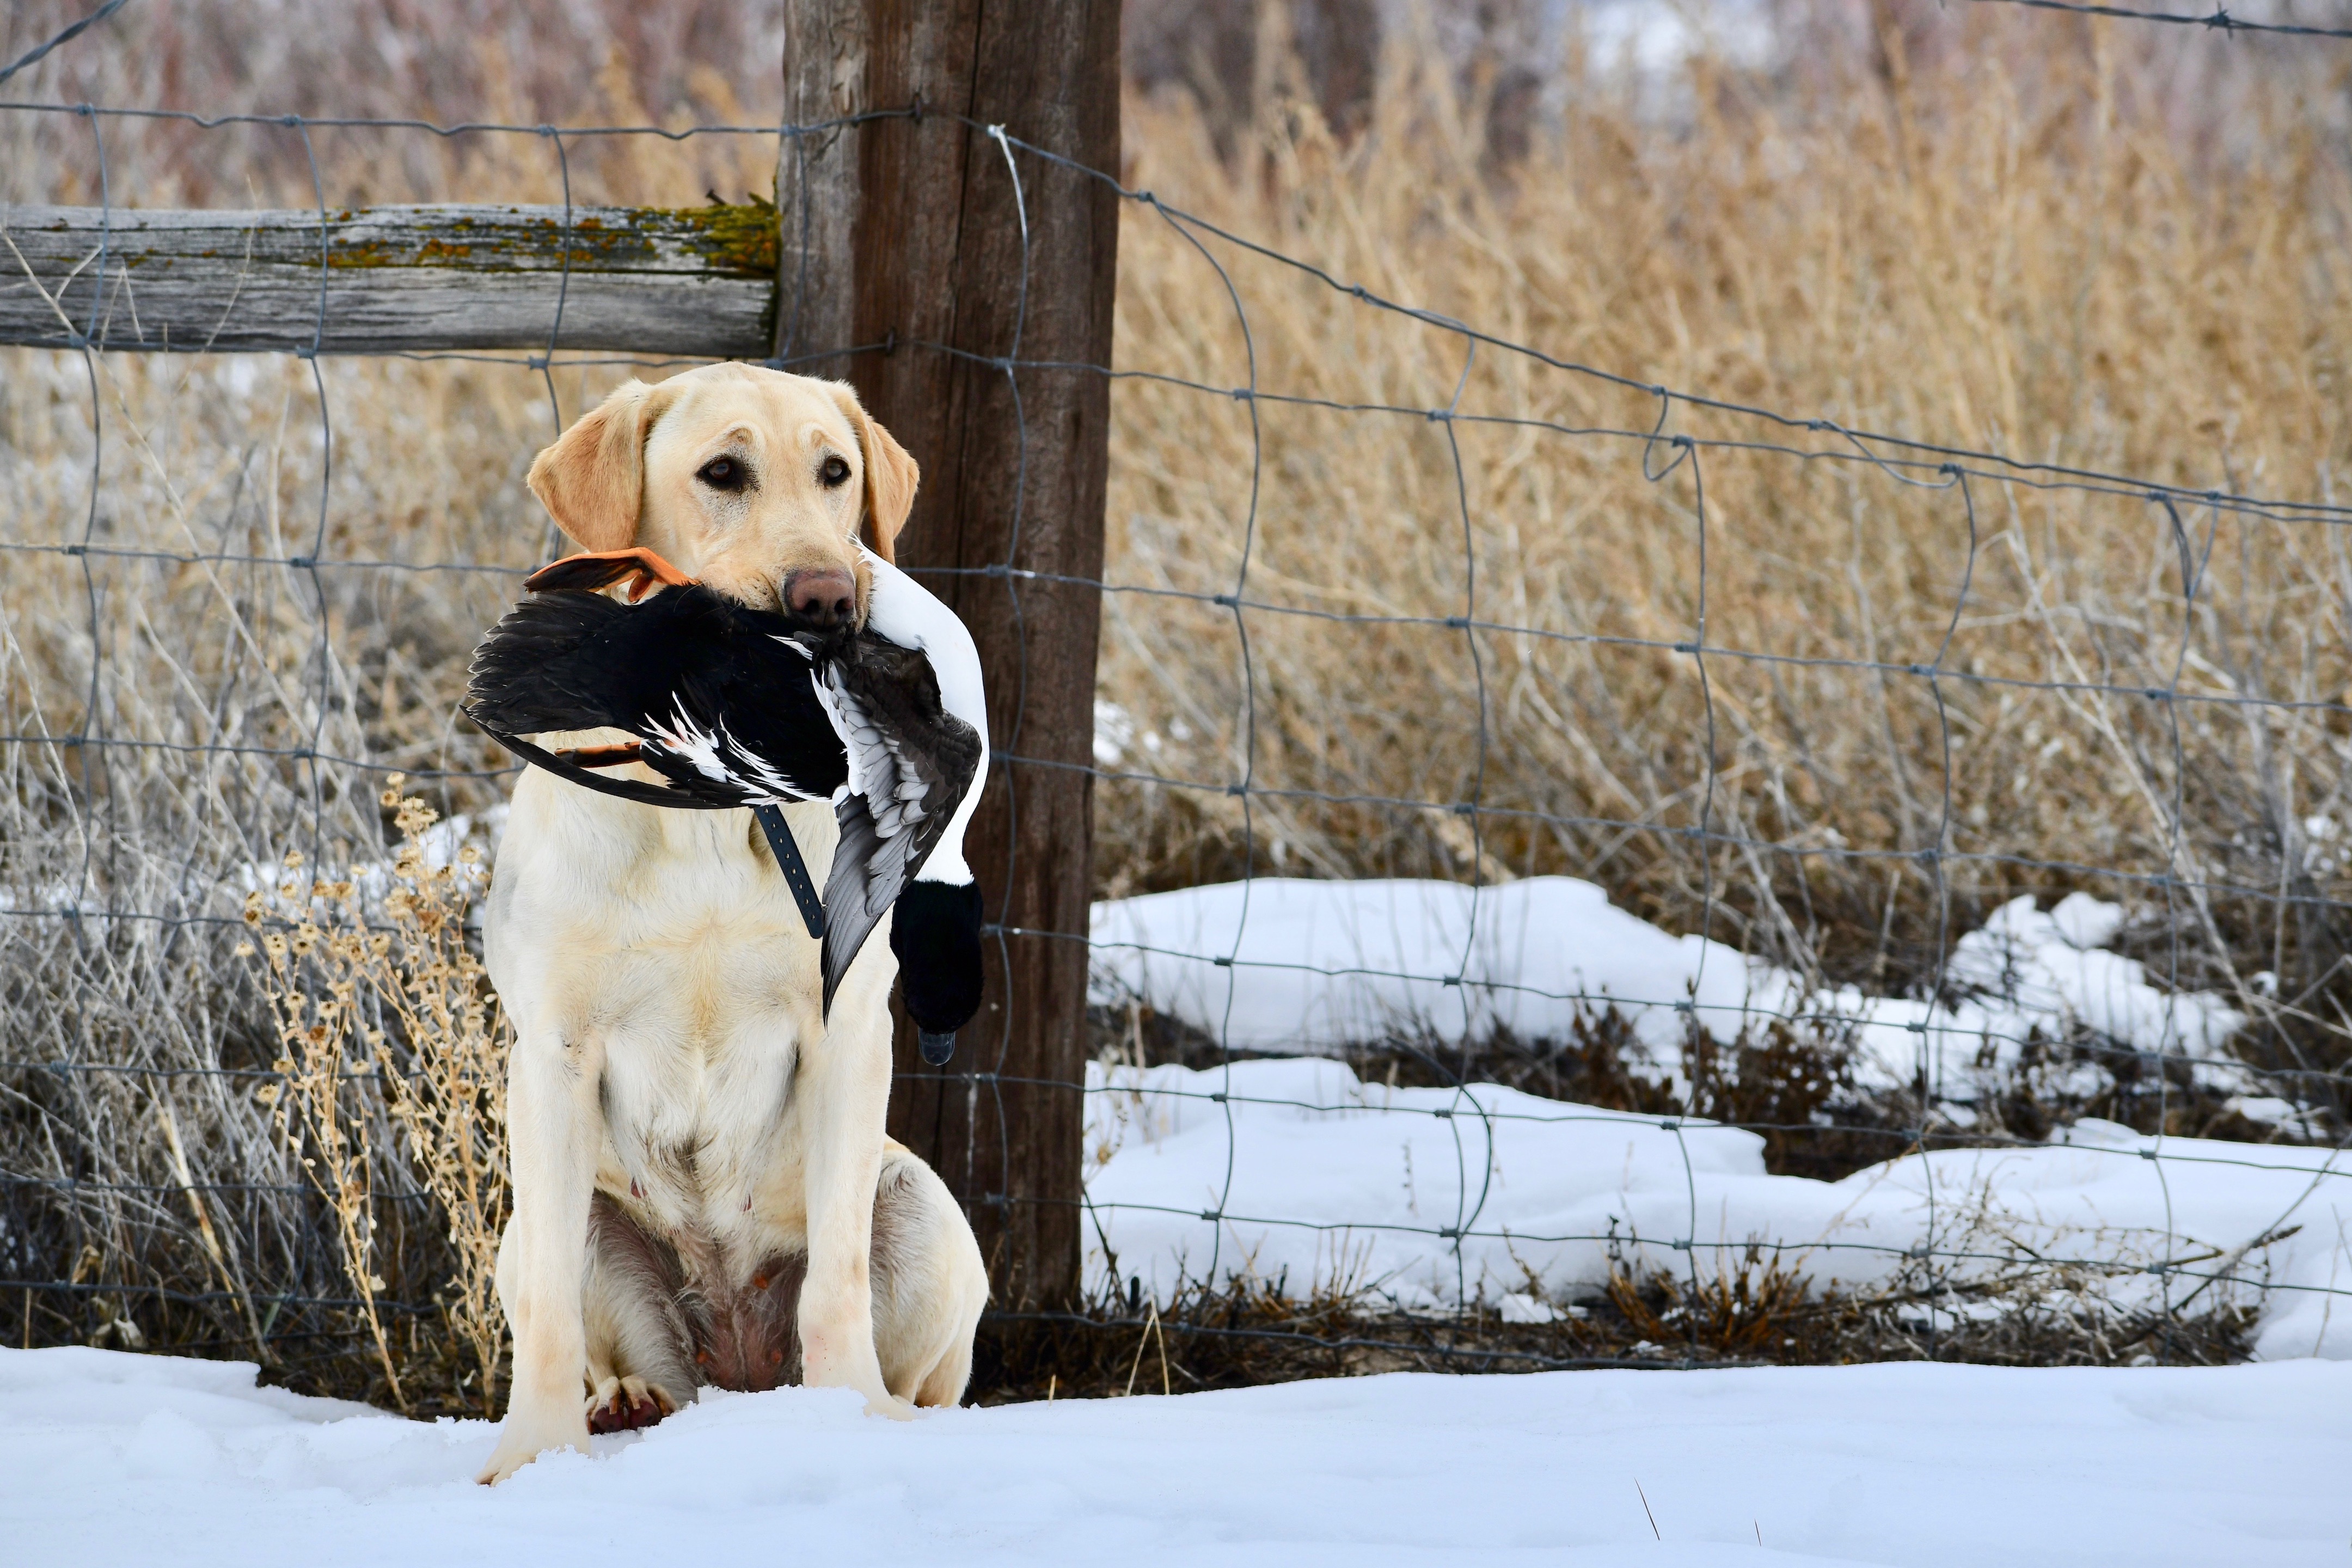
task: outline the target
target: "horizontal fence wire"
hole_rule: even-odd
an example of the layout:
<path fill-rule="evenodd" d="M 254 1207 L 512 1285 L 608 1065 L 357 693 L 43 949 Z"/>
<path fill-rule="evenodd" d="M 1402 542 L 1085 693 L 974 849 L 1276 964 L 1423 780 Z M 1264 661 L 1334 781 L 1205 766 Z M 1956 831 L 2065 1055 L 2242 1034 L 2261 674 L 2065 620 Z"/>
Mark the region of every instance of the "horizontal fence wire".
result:
<path fill-rule="evenodd" d="M 1523 1232 L 1485 1222 L 1498 1128 L 1587 1123 L 1674 1142 L 1690 1201 L 1680 1235 L 1647 1239 L 1685 1258 L 1689 1290 L 1704 1295 L 1699 1256 L 1760 1249 L 1798 1261 L 1839 1252 L 1893 1258 L 1924 1266 L 1931 1354 L 1938 1319 L 1932 1303 L 1956 1287 L 1959 1268 L 2012 1267 L 2018 1253 L 1939 1242 L 1941 1194 L 1924 1159 L 1927 1241 L 1909 1247 L 1832 1237 L 1769 1237 L 1739 1244 L 1704 1236 L 1690 1136 L 1732 1131 L 1876 1142 L 1895 1157 L 1968 1149 L 2045 1149 L 2047 1142 L 2000 1133 L 1975 1133 L 1938 1114 L 1933 1036 L 1964 1035 L 2023 1048 L 2032 1037 L 1932 1023 L 1835 1019 L 1820 1009 L 1552 989 L 1473 974 L 1486 834 L 1493 823 L 1525 823 L 1663 837 L 1696 852 L 1701 881 L 1697 933 L 1714 931 L 1722 892 L 1716 882 L 1716 849 L 1754 851 L 1800 863 L 1815 860 L 1885 861 L 1916 868 L 1931 884 L 1937 927 L 1924 994 L 1932 1005 L 1954 992 L 1947 964 L 1955 941 L 1948 868 L 1967 866 L 2117 882 L 2161 903 L 2169 934 L 2167 994 L 2184 986 L 2181 933 L 2191 902 L 2238 899 L 2273 909 L 2343 912 L 2348 905 L 2321 890 L 2244 884 L 2196 872 L 2184 850 L 2179 712 L 2184 708 L 2352 715 L 2343 701 L 2295 700 L 2197 686 L 2183 658 L 2160 684 L 1987 675 L 1945 662 L 1970 602 L 1979 549 L 1978 488 L 2069 493 L 2137 506 L 2170 530 L 2184 561 L 2184 624 L 2198 605 L 2199 574 L 2187 567 L 2201 518 L 2209 541 L 2225 517 L 2330 531 L 2352 521 L 2352 507 L 2199 488 L 1864 428 L 1663 384 L 1556 354 L 1411 304 L 1226 227 L 1008 132 L 959 116 L 999 150 L 1021 226 L 1022 275 L 1007 284 L 1026 289 L 1031 202 L 1048 171 L 1107 188 L 1132 215 L 1170 227 L 1213 272 L 1232 308 L 1244 354 L 1235 380 L 1221 384 L 1158 370 L 1023 358 L 1017 328 L 1002 354 L 976 354 L 947 344 L 896 338 L 895 348 L 964 360 L 1000 377 L 1017 405 L 1025 379 L 1066 374 L 1144 383 L 1197 396 L 1204 408 L 1240 409 L 1251 425 L 1249 502 L 1234 519 L 1241 552 L 1230 585 L 1218 591 L 1037 573 L 1014 558 L 961 573 L 1002 583 L 1013 615 L 1027 584 L 1076 588 L 1146 606 L 1180 602 L 1223 613 L 1242 671 L 1234 767 L 1208 777 L 1070 762 L 1023 752 L 1018 722 L 992 763 L 1008 784 L 1024 770 L 1079 770 L 1097 785 L 1189 792 L 1238 803 L 1244 884 L 1254 883 L 1261 860 L 1255 802 L 1285 801 L 1412 816 L 1435 813 L 1465 823 L 1475 851 L 1469 856 L 1471 927 L 1456 963 L 1430 973 L 1402 968 L 1300 964 L 1251 953 L 1246 900 L 1229 943 L 1213 952 L 1097 941 L 992 921 L 986 934 L 1008 976 L 1012 943 L 1084 941 L 1097 953 L 1125 952 L 1206 963 L 1224 973 L 1223 1024 L 1210 1031 L 1222 1087 L 1210 1090 L 1106 1073 L 1099 1080 L 1050 1079 L 1004 1075 L 1010 1007 L 995 1045 L 994 1068 L 908 1076 L 985 1093 L 1001 1121 L 1007 1087 L 1212 1106 L 1224 1119 L 1224 1183 L 1199 1207 L 1080 1199 L 1098 1237 L 1119 1211 L 1197 1220 L 1210 1227 L 1211 1255 L 1194 1279 L 1212 1283 L 1243 1244 L 1236 1228 L 1398 1234 L 1442 1244 L 1454 1261 L 1457 1310 L 1483 1310 L 1464 1243 L 1584 1245 L 1616 1247 L 1629 1238 L 1616 1229 Z M 395 772 L 412 779 L 488 784 L 514 775 L 514 766 L 424 766 L 419 761 L 345 754 L 326 745 L 326 669 L 333 650 L 323 580 L 331 574 L 478 577 L 495 582 L 525 574 L 537 563 L 326 554 L 336 447 L 329 389 L 319 365 L 331 260 L 325 237 L 328 207 L 309 132 L 318 129 L 538 138 L 562 164 L 569 141 L 638 137 L 767 137 L 783 147 L 871 123 L 940 112 L 910 105 L 811 125 L 525 125 L 231 113 L 0 101 L 0 113 L 76 116 L 96 128 L 115 121 L 167 121 L 210 132 L 227 125 L 281 129 L 302 139 L 321 221 L 320 332 L 292 356 L 307 361 L 318 406 L 319 491 L 307 547 L 277 553 L 110 545 L 97 537 L 106 434 L 93 356 L 106 349 L 97 287 L 76 347 L 88 372 L 92 490 L 81 537 L 0 541 L 0 555 L 56 557 L 79 565 L 81 644 L 90 650 L 89 697 L 80 722 L 53 733 L 9 712 L 0 752 L 38 753 L 71 785 L 64 793 L 81 839 L 79 876 L 43 897 L 10 889 L 7 928 L 54 925 L 60 945 L 41 955 L 18 945 L 8 984 L 87 991 L 98 1014 L 125 1001 L 124 988 L 140 983 L 137 966 L 111 966 L 106 951 L 115 923 L 145 924 L 184 962 L 219 958 L 217 948 L 178 952 L 184 931 L 221 943 L 250 925 L 233 907 L 246 888 L 199 878 L 169 908 L 115 908 L 110 858 L 139 832 L 91 767 L 106 752 L 161 753 L 283 767 L 278 787 L 306 804 L 307 821 L 289 825 L 324 870 L 330 780 L 338 801 Z M 1829 1023 L 1898 1028 L 1918 1037 L 1917 1088 L 1909 1116 L 1889 1125 L 1729 1120 L 1565 1108 L 1556 1113 L 1505 1109 L 1482 1097 L 1474 1057 L 1446 1069 L 1447 1104 L 1255 1094 L 1235 1089 L 1234 1068 L 1253 1054 L 1236 1046 L 1230 1024 L 1243 972 L 1292 973 L 1452 987 L 1488 998 L 1520 994 L 1591 1009 L 1666 1009 L 1699 1027 L 1727 1013 L 1740 1029 Z M 1965 537 L 1966 562 L 1935 657 L 1922 660 L 1820 658 L 1711 641 L 1707 626 L 1708 464 L 1720 456 L 1826 466 L 1948 496 L 1955 537 Z M 1642 637 L 1521 624 L 1496 616 L 1481 595 L 1482 574 L 1461 432 L 1504 430 L 1622 451 L 1662 490 L 1671 484 L 1692 523 L 1696 611 L 1688 637 Z M 1436 430 L 1449 452 L 1462 544 L 1462 598 L 1457 615 L 1336 612 L 1253 587 L 1253 563 L 1266 475 L 1262 409 L 1302 408 Z M 1721 785 L 1713 669 L 1730 663 L 1834 668 L 1915 683 L 1928 695 L 1946 747 L 1939 816 L 1931 837 L 1882 848 L 1791 841 L 1743 832 L 1716 817 Z M 2138 704 L 2169 725 L 2174 784 L 2164 864 L 2155 869 L 1959 848 L 1952 845 L 1949 685 L 2116 699 Z M 1328 792 L 1264 782 L 1259 777 L 1259 678 L 1249 636 L 1254 617 L 1401 628 L 1443 639 L 1472 671 L 1478 786 L 1462 799 Z M 1689 789 L 1698 806 L 1685 823 L 1605 814 L 1571 815 L 1491 802 L 1485 795 L 1486 760 L 1495 737 L 1489 650 L 1505 640 L 1636 650 L 1686 661 L 1705 699 L 1704 765 Z M 115 734 L 100 695 L 107 639 L 99 574 L 118 568 L 236 568 L 278 573 L 306 609 L 313 727 L 306 745 Z M 1464 1167 L 1489 1173 L 1486 1186 L 1465 1178 L 1449 1224 L 1404 1225 L 1370 1216 L 1333 1220 L 1233 1211 L 1242 1129 L 1235 1107 L 1278 1110 L 1304 1116 L 1411 1116 L 1452 1126 Z M 1271 267 L 1350 301 L 1369 316 L 1407 322 L 1458 346 L 1462 371 L 1450 399 L 1349 403 L 1262 385 L 1252 316 L 1236 268 L 1243 260 Z M 228 1029 L 209 1037 L 213 1060 L 181 1064 L 92 1057 L 95 1036 L 12 1039 L 0 1063 L 9 1112 L 46 1125 L 70 1119 L 75 1108 L 29 1086 L 118 1079 L 247 1094 L 286 1075 L 263 1065 L 237 1065 L 219 1058 Z M 40 1259 L 19 1250 L 0 1289 L 23 1292 L 28 1341 L 36 1300 L 133 1297 L 213 1310 L 263 1302 L 295 1313 L 280 1334 L 290 1341 L 358 1331 L 315 1318 L 361 1304 L 334 1289 L 335 1266 L 311 1259 L 310 1292 L 188 1289 L 154 1279 L 89 1280 L 65 1257 Z M 2157 1239 L 2158 1255 L 2126 1266 L 2113 1257 L 2044 1250 L 2032 1262 L 2052 1271 L 2133 1272 L 2153 1277 L 2158 1314 L 2177 1315 L 2205 1286 L 2245 1283 L 2263 1291 L 2352 1296 L 2352 1281 L 2324 1286 L 2268 1278 L 2247 1247 L 2232 1255 L 2170 1228 Z M 194 1244 L 178 1206 L 210 1198 L 313 1200 L 289 1166 L 278 1179 L 140 1181 L 0 1170 L 0 1191 L 44 1194 L 72 1205 L 103 1199 L 142 1200 L 148 1223 L 187 1254 Z M 1464 407 L 1481 353 L 1654 403 L 1654 423 L 1581 426 Z M 1323 1333 L 1168 1318 L 1168 1332 L 1417 1356 L 1447 1365 L 1690 1364 L 1658 1353 L 1603 1359 L 1440 1342 L 1424 1334 Z M 2330 1159 L 2319 1167 L 2168 1148 L 2164 1112 L 2175 1090 L 2172 1071 L 2193 1065 L 2171 1044 L 2151 1051 L 2128 1042 L 2103 1042 L 2105 1058 L 2144 1062 L 2158 1131 L 2140 1147 L 2069 1144 L 2074 1153 L 2145 1162 L 2159 1184 L 2168 1167 L 2221 1166 L 2307 1178 L 2312 1191 L 2351 1172 Z M 557 277 L 550 302 L 549 351 L 524 355 L 451 353 L 397 355 L 420 362 L 450 361 L 541 377 L 559 432 L 563 425 L 552 375 L 559 368 L 661 369 L 701 361 L 559 354 L 564 279 Z M 2247 1079 L 2307 1101 L 2352 1074 L 2319 1067 L 2226 1063 Z M 2009 0 L 2048 9 L 2231 30 L 2352 37 L 2351 31 Z M 1151 1317 L 1055 1312 L 1000 1312 L 992 1321 L 1144 1330 L 1161 1321 Z M 1733 437 L 1672 428 L 1678 414 L 1746 423 L 1751 433 Z M 814 364 L 871 351 L 879 343 L 769 362 L 778 369 Z M 1009 1195 L 1004 1173 L 974 1204 L 1054 1201 Z M 427 1194 L 388 1187 L 372 1194 L 389 1205 L 419 1205 Z M 436 1309 L 379 1298 L 376 1309 L 414 1317 Z M 214 695 L 213 709 L 233 708 L 244 672 Z M 19 1248 L 26 1210 L 1 1207 Z M 250 1342 L 185 1337 L 184 1344 L 235 1347 Z M 67 1140 L 104 1136 L 97 1125 L 70 1129 Z M 1024 471 L 1034 437 L 1024 426 L 1018 460 Z M 109 262 L 102 241 L 94 282 L 103 285 Z M 2292 1004 L 2267 1006 L 2273 1018 L 2293 1018 Z M 260 1220 L 253 1220 L 254 1253 L 263 1251 Z M 376 1071 L 352 1071 L 344 1079 L 364 1084 Z"/>

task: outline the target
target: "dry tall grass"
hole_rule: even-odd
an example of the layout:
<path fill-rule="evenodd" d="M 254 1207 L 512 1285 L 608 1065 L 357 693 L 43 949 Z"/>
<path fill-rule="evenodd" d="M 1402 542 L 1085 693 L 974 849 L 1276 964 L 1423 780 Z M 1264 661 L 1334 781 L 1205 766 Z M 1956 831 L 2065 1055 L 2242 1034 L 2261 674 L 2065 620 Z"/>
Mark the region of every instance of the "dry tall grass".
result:
<path fill-rule="evenodd" d="M 1716 776 L 1697 666 L 1697 489 L 1705 477 L 1707 646 L 1823 660 L 1927 661 L 1969 675 L 2337 701 L 2351 571 L 2341 528 L 2187 510 L 2191 605 L 2170 516 L 2135 499 L 1974 482 L 1975 552 L 1960 492 L 1909 487 L 1874 467 L 1711 447 L 1654 483 L 1638 437 L 1561 435 L 1531 422 L 1649 432 L 1655 400 L 1489 348 L 1391 316 L 1210 240 L 1246 305 L 1261 390 L 1408 412 L 1349 413 L 1122 380 L 1115 391 L 1109 576 L 1128 586 L 1233 592 L 1287 609 L 1486 621 L 1596 641 L 1249 611 L 1247 664 L 1230 609 L 1140 594 L 1108 599 L 1101 691 L 1134 721 L 1121 767 L 1213 787 L 1107 784 L 1097 792 L 1100 879 L 1108 893 L 1263 872 L 1589 875 L 1652 918 L 1890 989 L 1927 983 L 1944 937 L 2006 892 L 2077 884 L 2133 904 L 2143 952 L 2241 994 L 2276 1024 L 2254 1048 L 2322 1065 L 2340 1061 L 2345 924 L 2335 905 L 2184 894 L 2178 922 L 2148 883 L 2041 861 L 2344 898 L 2345 716 L 1943 680 L 1943 715 L 1919 679 L 1847 666 L 1707 656 Z M 1786 55 L 1759 66 L 1703 55 L 1663 80 L 1579 59 L 1532 96 L 1400 32 L 1360 123 L 1339 137 L 1275 68 L 1244 110 L 1138 93 L 1128 106 L 1129 182 L 1392 297 L 1612 372 L 1865 426 L 2189 484 L 2329 500 L 2345 449 L 2345 80 L 2332 56 L 2011 11 L 1823 3 L 1785 9 Z M 298 1381 L 352 1367 L 347 1280 L 340 1205 L 310 1195 L 252 1077 L 281 1054 L 262 989 L 232 956 L 242 900 L 298 850 L 321 879 L 390 856 L 404 829 L 375 773 L 311 761 L 304 751 L 408 771 L 452 814 L 492 803 L 503 758 L 452 720 L 466 654 L 548 542 L 520 475 L 534 449 L 626 371 L 573 365 L 547 384 L 520 366 L 323 361 L 326 428 L 309 365 L 289 360 L 79 358 L 0 353 L 0 486 L 9 543 L 89 543 L 150 556 L 10 553 L 0 592 L 0 1279 L 72 1283 L 23 1295 L 26 1342 L 104 1337 L 265 1354 Z M 614 3 L 577 8 L 585 37 L 645 34 L 619 56 L 533 43 L 485 5 L 300 11 L 158 0 L 135 47 L 60 55 L 40 90 L 104 101 L 583 121 L 764 118 L 772 43 L 687 46 Z M 367 1230 L 385 1358 L 423 1402 L 478 1406 L 497 1373 L 480 1259 L 403 1191 L 407 1148 L 446 1136 L 374 1097 Z M 1122 236 L 1118 363 L 1231 388 L 1249 376 L 1226 286 L 1174 227 L 1132 206 Z M 313 141 L 330 202 L 559 196 L 552 149 L 541 139 L 321 131 Z M 107 189 L 117 203 L 308 204 L 310 166 L 290 132 L 107 123 Z M 767 188 L 773 143 L 745 138 L 575 143 L 574 197 L 676 203 Z M 94 200 L 98 152 L 88 121 L 0 115 L 0 201 Z M 1836 443 L 1678 405 L 1666 434 Z M 1937 845 L 1948 783 L 1950 927 L 1915 850 Z M 289 569 L 236 559 L 310 556 L 491 570 Z M 420 1339 L 483 1302 L 434 1373 Z M 1260 788 L 1372 797 L 1358 804 L 1220 791 L 1244 768 Z M 1479 798 L 1486 815 L 1384 805 Z M 1731 845 L 1682 837 L 1703 816 Z"/>
<path fill-rule="evenodd" d="M 1605 882 L 1643 913 L 1839 976 L 1916 985 L 1932 974 L 1940 926 L 1932 876 L 1916 858 L 1949 815 L 1946 877 L 1965 921 L 1990 900 L 2079 884 L 2164 918 L 2161 892 L 2103 869 L 2336 899 L 2345 892 L 2345 713 L 2193 703 L 2137 693 L 2339 701 L 2347 680 L 2342 527 L 1645 438 L 1661 406 L 1641 392 L 1372 310 L 1314 279 L 1209 239 L 1245 307 L 1261 392 L 1402 411 L 1381 415 L 1262 399 L 1253 405 L 1160 382 L 1121 382 L 1116 395 L 1110 556 L 1118 580 L 1202 594 L 1234 593 L 1304 614 L 1250 612 L 1246 659 L 1231 609 L 1145 595 L 1108 601 L 1103 689 L 1131 711 L 1127 768 L 1221 784 L 1433 803 L 1431 809 L 1109 786 L 1097 797 L 1105 879 L 1113 891 L 1280 869 L 1330 876 L 1568 871 Z M 1964 8 L 1816 9 L 1793 62 L 1777 73 L 1696 60 L 1678 91 L 1625 78 L 1575 82 L 1559 125 L 1500 164 L 1485 139 L 1492 107 L 1420 55 L 1393 57 L 1370 122 L 1351 142 L 1326 132 L 1302 91 L 1267 117 L 1235 166 L 1180 101 L 1131 105 L 1131 180 L 1345 280 L 1637 381 L 2026 458 L 2176 483 L 2326 500 L 2346 452 L 2347 283 L 2342 66 L 2264 50 L 2237 67 L 2137 31 Z M 2344 928 L 2338 911 L 2190 888 L 2168 921 L 2140 931 L 2164 972 L 2180 930 L 2185 975 L 2241 989 L 2258 1012 L 2280 986 L 2270 1046 L 2333 1056 Z M 1128 368 L 1240 387 L 1251 375 L 1226 285 L 1184 233 L 1132 212 L 1122 239 L 1119 355 Z M 1836 436 L 1675 405 L 1664 432 L 1853 454 Z M 1699 480 L 1704 478 L 1706 644 L 1776 660 L 1681 655 L 1701 616 Z M 1941 711 L 1926 680 L 1846 662 L 1945 663 Z M 1703 852 L 1681 835 L 1702 822 L 1742 842 Z M 2131 693 L 1990 684 L 1993 679 L 2112 684 Z M 1528 628 L 1533 635 L 1448 629 L 1449 616 Z"/>

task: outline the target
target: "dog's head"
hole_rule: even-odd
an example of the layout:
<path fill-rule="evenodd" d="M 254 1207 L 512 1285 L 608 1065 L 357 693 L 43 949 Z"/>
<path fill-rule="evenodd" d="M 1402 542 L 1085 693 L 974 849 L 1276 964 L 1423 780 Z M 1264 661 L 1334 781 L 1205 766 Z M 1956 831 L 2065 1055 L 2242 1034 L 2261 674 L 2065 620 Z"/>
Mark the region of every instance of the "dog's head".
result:
<path fill-rule="evenodd" d="M 537 456 L 528 483 L 565 533 L 589 552 L 647 547 L 718 592 L 754 607 L 782 611 L 817 630 L 837 630 L 864 623 L 871 580 L 856 547 L 860 539 L 886 561 L 912 504 L 920 471 L 912 458 L 865 412 L 850 385 L 731 363 L 688 371 L 654 385 L 629 380 Z"/>

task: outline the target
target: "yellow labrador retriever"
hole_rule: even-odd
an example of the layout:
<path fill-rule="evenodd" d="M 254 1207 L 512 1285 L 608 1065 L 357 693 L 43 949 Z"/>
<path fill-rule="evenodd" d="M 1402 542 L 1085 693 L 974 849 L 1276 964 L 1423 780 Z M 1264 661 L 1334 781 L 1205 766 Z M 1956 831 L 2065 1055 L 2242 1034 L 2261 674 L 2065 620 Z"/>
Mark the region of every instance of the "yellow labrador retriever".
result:
<path fill-rule="evenodd" d="M 751 812 L 666 810 L 606 797 L 531 768 L 518 782 L 485 912 L 488 971 L 517 1030 L 508 1095 L 514 1209 L 499 1253 L 498 1289 L 515 1337 L 508 1418 L 480 1480 L 494 1484 L 550 1448 L 585 1448 L 590 1432 L 650 1424 L 709 1385 L 756 1390 L 793 1382 L 859 1390 L 870 1413 L 899 1416 L 961 1397 L 988 1282 L 971 1227 L 934 1172 L 885 1135 L 895 967 L 886 927 L 866 942 L 824 1017 L 819 955 Z M 619 389 L 537 458 L 529 483 L 565 533 L 589 552 L 646 546 L 721 594 L 824 624 L 864 616 L 871 584 L 857 542 L 888 560 L 919 481 L 918 466 L 843 384 L 727 363 Z M 831 805 L 818 801 L 785 809 L 817 884 L 823 887 L 837 833 Z M 552 742 L 577 746 L 614 738 L 596 731 Z"/>

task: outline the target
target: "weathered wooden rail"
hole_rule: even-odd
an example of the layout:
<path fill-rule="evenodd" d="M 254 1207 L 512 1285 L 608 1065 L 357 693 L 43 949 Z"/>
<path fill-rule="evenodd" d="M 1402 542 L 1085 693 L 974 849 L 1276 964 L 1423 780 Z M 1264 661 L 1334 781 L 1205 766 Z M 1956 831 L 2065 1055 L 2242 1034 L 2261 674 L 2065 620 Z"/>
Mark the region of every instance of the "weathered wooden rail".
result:
<path fill-rule="evenodd" d="M 718 358 L 765 358 L 774 342 L 779 226 L 772 206 L 717 205 L 680 209 L 433 205 L 328 210 L 186 211 L 0 205 L 0 343 L 68 349 L 87 342 L 110 351 L 388 353 L 553 348 Z"/>

